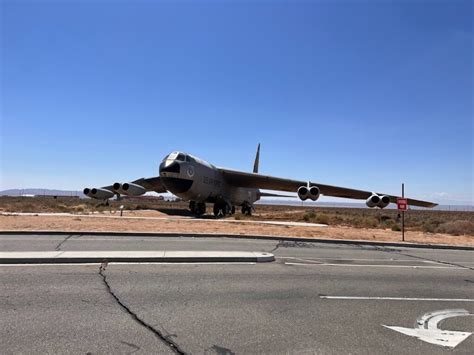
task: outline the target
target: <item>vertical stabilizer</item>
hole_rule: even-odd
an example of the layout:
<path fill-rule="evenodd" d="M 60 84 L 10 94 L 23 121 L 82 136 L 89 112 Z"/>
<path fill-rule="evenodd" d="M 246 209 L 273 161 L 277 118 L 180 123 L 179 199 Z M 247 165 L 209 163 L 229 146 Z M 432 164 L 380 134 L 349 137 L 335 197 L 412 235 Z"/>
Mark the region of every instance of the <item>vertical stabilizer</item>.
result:
<path fill-rule="evenodd" d="M 253 169 L 253 173 L 258 173 L 259 165 L 260 146 L 260 144 L 259 142 L 257 149 L 254 165 Z"/>

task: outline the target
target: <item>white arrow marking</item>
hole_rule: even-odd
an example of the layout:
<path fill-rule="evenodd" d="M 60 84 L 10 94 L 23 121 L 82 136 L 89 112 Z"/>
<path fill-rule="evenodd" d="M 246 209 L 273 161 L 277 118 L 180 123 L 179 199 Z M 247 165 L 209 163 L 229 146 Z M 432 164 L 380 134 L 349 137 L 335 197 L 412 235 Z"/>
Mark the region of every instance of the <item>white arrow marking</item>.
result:
<path fill-rule="evenodd" d="M 433 344 L 450 348 L 454 348 L 471 335 L 473 333 L 454 331 L 442 330 L 438 328 L 438 324 L 443 320 L 448 318 L 473 315 L 466 310 L 462 309 L 449 309 L 447 310 L 443 310 L 427 313 L 418 318 L 414 328 L 407 328 L 395 326 L 390 326 L 382 325 L 385 327 L 407 335 L 416 337 L 420 340 Z"/>

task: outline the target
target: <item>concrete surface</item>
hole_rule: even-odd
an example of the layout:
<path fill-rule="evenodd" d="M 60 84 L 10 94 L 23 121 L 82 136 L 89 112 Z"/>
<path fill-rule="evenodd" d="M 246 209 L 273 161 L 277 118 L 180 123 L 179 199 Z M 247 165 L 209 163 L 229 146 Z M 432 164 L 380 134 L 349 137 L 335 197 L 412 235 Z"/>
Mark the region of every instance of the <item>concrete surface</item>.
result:
<path fill-rule="evenodd" d="M 276 254 L 277 262 L 249 265 L 227 264 L 109 264 L 104 272 L 99 273 L 99 265 L 0 265 L 0 298 L 2 353 L 174 353 L 168 341 L 175 342 L 184 353 L 205 354 L 346 354 L 471 354 L 474 344 L 472 335 L 451 351 L 394 331 L 384 326 L 413 327 L 417 318 L 429 312 L 450 309 L 463 309 L 474 314 L 474 253 L 469 251 L 392 248 L 311 243 L 232 239 L 77 236 L 16 236 L 0 236 L 0 249 L 6 251 L 161 250 L 258 251 Z M 443 330 L 474 332 L 474 316 L 448 318 L 440 325 Z"/>
<path fill-rule="evenodd" d="M 105 260 L 108 262 L 167 262 L 175 263 L 184 262 L 190 263 L 195 262 L 270 262 L 275 260 L 274 255 L 270 253 L 233 251 L 31 251 L 27 252 L 25 251 L 17 252 L 13 251 L 11 252 L 0 252 L 0 264 L 41 263 L 101 263 Z"/>

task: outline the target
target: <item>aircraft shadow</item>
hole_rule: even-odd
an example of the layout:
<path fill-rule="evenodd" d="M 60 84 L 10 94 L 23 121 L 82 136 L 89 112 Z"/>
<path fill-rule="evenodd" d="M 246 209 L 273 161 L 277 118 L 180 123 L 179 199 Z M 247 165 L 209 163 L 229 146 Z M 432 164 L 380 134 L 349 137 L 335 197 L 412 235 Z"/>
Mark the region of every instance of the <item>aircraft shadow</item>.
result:
<path fill-rule="evenodd" d="M 177 216 L 192 217 L 198 219 L 216 219 L 216 217 L 210 214 L 199 216 L 194 215 L 192 212 L 186 209 L 170 208 L 157 208 L 156 210 L 167 215 Z"/>

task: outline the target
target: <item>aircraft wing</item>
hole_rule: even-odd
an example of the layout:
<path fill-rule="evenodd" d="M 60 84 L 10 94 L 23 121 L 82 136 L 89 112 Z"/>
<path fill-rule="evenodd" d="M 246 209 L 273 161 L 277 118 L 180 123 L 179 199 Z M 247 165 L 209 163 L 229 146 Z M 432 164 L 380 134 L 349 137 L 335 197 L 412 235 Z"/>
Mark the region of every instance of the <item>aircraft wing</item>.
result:
<path fill-rule="evenodd" d="M 297 192 L 298 188 L 307 185 L 309 181 L 301 181 L 263 175 L 254 173 L 250 173 L 220 168 L 220 171 L 223 175 L 227 183 L 235 186 L 292 192 Z M 320 190 L 321 194 L 328 196 L 355 199 L 361 199 L 366 200 L 372 195 L 372 191 L 366 191 L 323 184 L 313 182 L 309 182 L 310 186 L 317 186 Z M 431 208 L 438 205 L 435 203 L 411 199 L 408 199 L 408 205 L 412 206 L 427 207 Z M 374 192 L 377 194 L 390 196 L 390 203 L 396 203 L 398 196 L 394 196 L 382 193 Z"/>
<path fill-rule="evenodd" d="M 160 179 L 160 177 L 154 177 L 150 178 L 141 178 L 131 182 L 135 184 L 139 185 L 143 187 L 148 191 L 153 191 L 159 193 L 163 193 L 168 191 L 166 189 L 163 185 Z M 113 185 L 112 188 L 113 190 Z"/>

